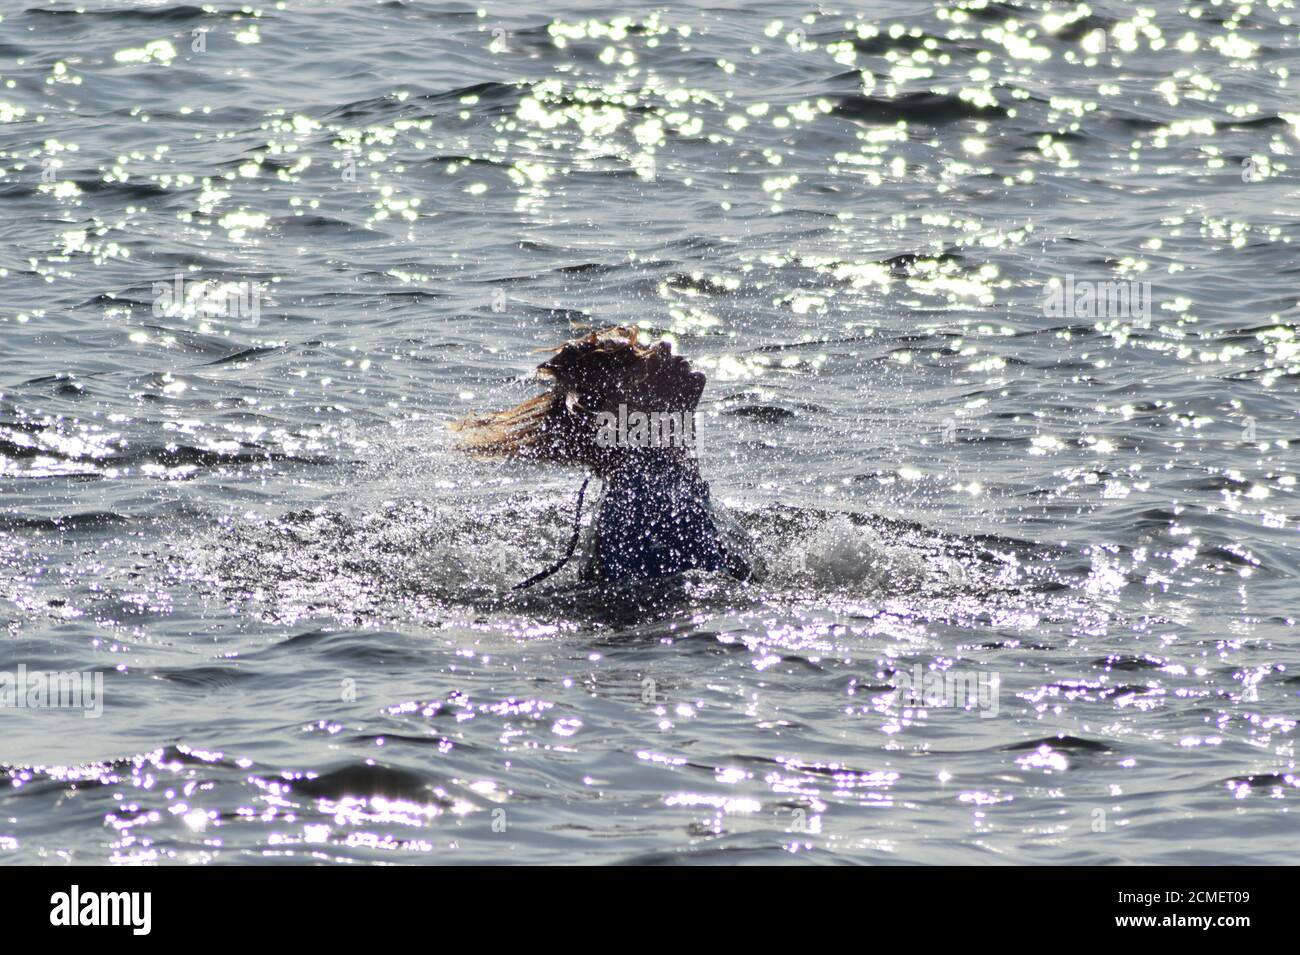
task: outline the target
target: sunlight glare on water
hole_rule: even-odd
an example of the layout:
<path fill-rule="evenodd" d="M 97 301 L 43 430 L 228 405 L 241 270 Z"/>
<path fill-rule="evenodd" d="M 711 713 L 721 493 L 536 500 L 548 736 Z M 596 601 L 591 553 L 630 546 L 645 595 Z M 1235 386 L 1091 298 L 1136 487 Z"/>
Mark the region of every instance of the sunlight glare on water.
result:
<path fill-rule="evenodd" d="M 1300 368 L 1296 175 L 1298 22 L 1294 4 L 987 2 L 669 5 L 647 12 L 585 4 L 448 5 L 426 0 L 223 7 L 22 1 L 0 16 L 0 605 L 6 635 L 0 669 L 102 673 L 102 715 L 27 707 L 2 708 L 0 861 L 105 863 L 781 861 L 798 858 L 880 863 L 1205 863 L 1290 863 L 1296 852 L 1296 430 Z M 667 339 L 710 378 L 699 417 L 703 474 L 756 541 L 769 574 L 746 584 L 698 572 L 652 585 L 582 588 L 568 573 L 524 593 L 508 589 L 564 553 L 579 474 L 467 459 L 453 450 L 445 425 L 474 408 L 504 407 L 534 393 L 536 354 L 587 327 L 618 323 Z"/>

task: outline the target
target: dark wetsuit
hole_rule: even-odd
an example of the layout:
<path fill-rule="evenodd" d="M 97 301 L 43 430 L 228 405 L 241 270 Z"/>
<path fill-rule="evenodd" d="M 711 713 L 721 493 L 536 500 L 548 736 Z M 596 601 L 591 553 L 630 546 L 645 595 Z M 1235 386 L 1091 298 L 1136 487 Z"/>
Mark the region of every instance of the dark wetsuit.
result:
<path fill-rule="evenodd" d="M 695 461 L 680 456 L 647 455 L 604 476 L 605 492 L 588 536 L 588 556 L 583 576 L 590 580 L 614 581 L 668 577 L 692 569 L 723 571 L 742 579 L 751 576 L 753 565 L 749 543 L 743 531 L 712 504 L 708 485 L 699 474 Z"/>

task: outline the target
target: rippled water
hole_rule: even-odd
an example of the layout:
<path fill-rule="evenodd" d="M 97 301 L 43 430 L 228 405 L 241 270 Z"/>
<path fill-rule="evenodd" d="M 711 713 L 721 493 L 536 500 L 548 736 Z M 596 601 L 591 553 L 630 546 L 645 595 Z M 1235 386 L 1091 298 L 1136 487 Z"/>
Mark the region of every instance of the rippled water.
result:
<path fill-rule="evenodd" d="M 0 860 L 110 862 L 828 861 L 934 863 L 1291 862 L 1297 839 L 1296 434 L 1300 361 L 1295 153 L 1300 17 L 1292 4 L 875 3 L 811 8 L 771 2 L 624 12 L 606 5 L 289 2 L 261 7 L 24 0 L 6 5 L 0 23 L 0 398 L 0 670 L 102 672 L 103 716 L 58 709 L 0 709 Z M 445 424 L 468 410 L 522 399 L 535 352 L 583 326 L 618 322 L 671 338 L 710 375 L 700 430 L 705 476 L 758 539 L 772 572 L 761 585 L 697 576 L 653 586 L 584 591 L 565 579 L 521 597 L 507 590 L 562 552 L 578 475 L 465 460 L 449 450 Z M 1060 317 L 1043 304 L 1064 282 L 1150 282 L 1151 316 Z M 995 689 L 991 700 L 915 699 L 897 688 L 932 671 Z"/>

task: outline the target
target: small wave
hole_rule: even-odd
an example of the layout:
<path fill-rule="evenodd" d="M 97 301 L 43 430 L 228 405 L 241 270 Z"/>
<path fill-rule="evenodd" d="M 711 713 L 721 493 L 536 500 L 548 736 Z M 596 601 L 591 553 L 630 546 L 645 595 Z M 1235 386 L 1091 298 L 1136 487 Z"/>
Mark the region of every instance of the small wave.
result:
<path fill-rule="evenodd" d="M 780 545 L 766 552 L 771 584 L 803 585 L 815 589 L 830 589 L 854 586 L 877 592 L 918 589 L 928 578 L 926 558 L 904 545 L 890 544 L 876 529 L 854 523 L 847 515 L 833 515 L 804 534 L 780 541 Z"/>
<path fill-rule="evenodd" d="M 1008 115 L 1006 109 L 998 105 L 980 105 L 953 95 L 917 91 L 891 99 L 861 95 L 852 95 L 842 98 L 835 108 L 835 113 L 857 121 L 876 123 L 893 123 L 902 120 L 912 124 L 941 125 L 965 119 L 1003 117 Z"/>
<path fill-rule="evenodd" d="M 96 531 L 129 523 L 129 518 L 123 515 L 107 511 L 84 512 L 49 518 L 25 516 L 20 514 L 0 514 L 0 530 L 14 531 L 19 530 L 42 531 L 59 533 L 85 531 Z M 0 444 L 0 451 L 4 450 Z"/>
<path fill-rule="evenodd" d="M 224 13 L 218 10 L 210 10 L 188 5 L 145 7 L 135 6 L 94 10 L 79 8 L 54 8 L 32 7 L 23 12 L 31 16 L 92 18 L 127 23 L 133 22 L 154 23 L 183 22 L 214 16 L 236 16 L 237 12 Z"/>
<path fill-rule="evenodd" d="M 450 807 L 452 801 L 438 791 L 434 782 L 413 771 L 375 763 L 347 763 L 318 775 L 291 780 L 289 787 L 293 793 L 336 802 L 347 798 L 356 799 L 382 798 L 387 800 L 417 803 L 439 803 Z"/>
<path fill-rule="evenodd" d="M 1009 752 L 1035 751 L 1045 747 L 1054 750 L 1083 753 L 1104 753 L 1113 752 L 1114 748 L 1106 743 L 1065 734 L 1054 736 L 1042 737 L 1004 746 L 1003 750 Z"/>

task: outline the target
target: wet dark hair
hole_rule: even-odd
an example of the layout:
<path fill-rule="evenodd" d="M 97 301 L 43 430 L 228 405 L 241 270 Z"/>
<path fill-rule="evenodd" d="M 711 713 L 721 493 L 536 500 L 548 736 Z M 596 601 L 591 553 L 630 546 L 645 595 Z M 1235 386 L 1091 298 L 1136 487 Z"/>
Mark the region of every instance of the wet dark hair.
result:
<path fill-rule="evenodd" d="M 459 433 L 458 448 L 473 454 L 494 457 L 516 457 L 563 464 L 577 464 L 599 469 L 609 464 L 613 452 L 596 444 L 596 414 L 628 387 L 629 371 L 652 353 L 652 347 L 640 345 L 637 328 L 615 325 L 567 342 L 555 350 L 555 355 L 537 367 L 537 376 L 551 384 L 550 390 L 507 410 L 472 414 L 450 426 Z M 686 410 L 693 410 L 699 398 L 697 393 Z"/>

